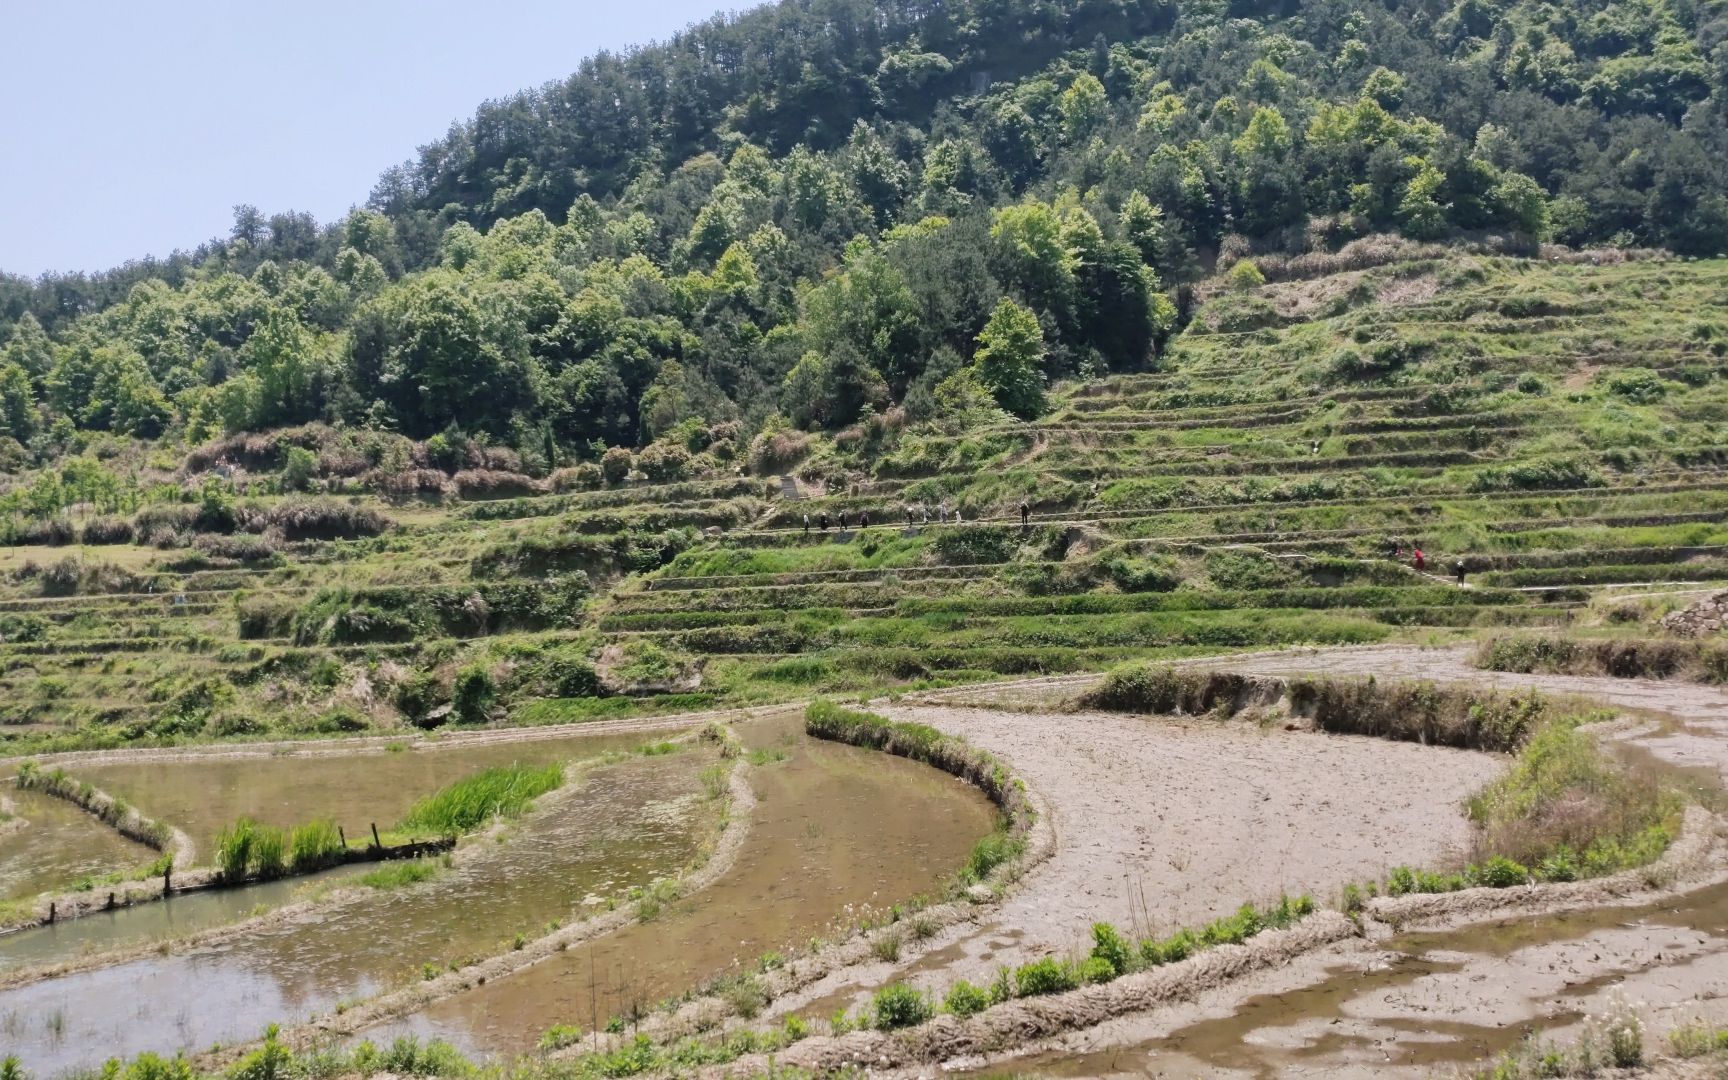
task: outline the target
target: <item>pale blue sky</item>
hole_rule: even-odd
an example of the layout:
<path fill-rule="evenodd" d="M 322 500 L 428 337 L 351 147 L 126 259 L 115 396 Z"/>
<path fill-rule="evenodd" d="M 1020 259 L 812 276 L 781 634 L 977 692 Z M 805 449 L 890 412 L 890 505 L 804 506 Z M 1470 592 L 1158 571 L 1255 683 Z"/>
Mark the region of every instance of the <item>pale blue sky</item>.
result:
<path fill-rule="evenodd" d="M 0 270 L 18 273 L 106 269 L 130 258 L 190 247 L 228 230 L 233 204 L 250 202 L 264 211 L 306 210 L 325 222 L 365 199 L 378 175 L 470 113 L 478 103 L 568 75 L 587 54 L 661 39 L 724 8 L 753 6 L 751 0 L 230 0 L 6 0 L 0 7 L 0 77 Z"/>

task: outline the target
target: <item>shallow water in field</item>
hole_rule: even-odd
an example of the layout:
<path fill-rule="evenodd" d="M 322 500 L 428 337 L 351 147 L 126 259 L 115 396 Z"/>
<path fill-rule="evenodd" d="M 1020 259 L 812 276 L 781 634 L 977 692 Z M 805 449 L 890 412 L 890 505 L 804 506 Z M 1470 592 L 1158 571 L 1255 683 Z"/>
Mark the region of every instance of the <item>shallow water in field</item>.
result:
<path fill-rule="evenodd" d="M 639 758 L 595 769 L 542 801 L 503 841 L 483 840 L 456 866 L 427 884 L 361 895 L 284 924 L 242 931 L 230 940 L 38 983 L 0 994 L 0 1041 L 38 1076 L 149 1050 L 164 1053 L 256 1038 L 270 1022 L 291 1023 L 416 977 L 423 966 L 503 951 L 515 933 L 538 936 L 550 921 L 578 916 L 603 898 L 674 872 L 695 854 L 701 823 L 715 805 L 702 797 L 701 769 L 715 762 L 713 750 L 703 746 L 667 756 Z"/>
<path fill-rule="evenodd" d="M 323 817 L 336 821 L 352 840 L 366 836 L 371 824 L 389 830 L 417 799 L 484 768 L 517 763 L 539 765 L 633 748 L 678 734 L 671 731 L 652 735 L 568 735 L 551 738 L 476 744 L 456 740 L 401 743 L 402 749 L 354 753 L 325 751 L 276 756 L 202 755 L 167 761 L 66 766 L 69 773 L 133 804 L 148 815 L 183 829 L 196 845 L 200 864 L 211 861 L 218 832 L 242 815 L 284 829 Z"/>
<path fill-rule="evenodd" d="M 927 766 L 874 751 L 808 738 L 798 714 L 779 714 L 739 726 L 747 747 L 784 751 L 787 760 L 752 767 L 748 777 L 758 799 L 737 863 L 716 882 L 657 917 L 519 972 L 454 996 L 407 1020 L 367 1034 L 377 1042 L 402 1031 L 437 1036 L 480 1055 L 506 1055 L 531 1049 L 549 1026 L 569 1023 L 587 1028 L 685 991 L 737 965 L 749 965 L 767 951 L 798 948 L 863 906 L 883 909 L 937 889 L 963 863 L 970 848 L 993 828 L 997 811 L 974 787 Z"/>
<path fill-rule="evenodd" d="M 13 805 L 13 813 L 27 824 L 0 834 L 0 900 L 13 900 L 51 891 L 67 890 L 84 877 L 98 877 L 148 864 L 158 858 L 158 852 L 124 837 L 66 800 L 32 791 L 23 791 L 8 783 L 0 786 L 0 793 Z"/>

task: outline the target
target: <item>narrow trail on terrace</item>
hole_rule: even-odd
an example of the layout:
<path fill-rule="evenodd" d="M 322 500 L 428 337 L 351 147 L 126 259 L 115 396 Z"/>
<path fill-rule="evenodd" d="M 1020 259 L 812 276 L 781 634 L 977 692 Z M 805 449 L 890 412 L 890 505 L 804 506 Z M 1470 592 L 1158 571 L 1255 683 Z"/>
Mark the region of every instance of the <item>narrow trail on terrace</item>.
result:
<path fill-rule="evenodd" d="M 1378 877 L 1392 864 L 1433 865 L 1455 851 L 1467 835 L 1460 798 L 1503 768 L 1504 759 L 1485 754 L 1197 720 L 1036 711 L 1074 695 L 1093 679 L 1069 677 L 943 693 L 939 703 L 886 710 L 961 735 L 1009 760 L 1050 808 L 1058 836 L 1057 852 L 981 924 L 956 929 L 914 959 L 840 972 L 776 1009 L 817 1017 L 862 1004 L 873 989 L 900 980 L 937 991 L 1041 954 L 1082 950 L 1090 923 L 1100 918 L 1144 931 L 1167 931 L 1288 890 L 1310 889 L 1326 901 L 1347 881 Z M 1718 852 L 1703 875 L 1675 892 L 1651 891 L 1581 909 L 1429 924 L 1342 941 L 1150 1013 L 1135 1014 L 1025 1046 L 1007 1059 L 950 1062 L 949 1067 L 1050 1075 L 1264 1076 L 1428 1075 L 1491 1057 L 1534 1030 L 1570 1038 L 1585 1015 L 1603 1010 L 1615 992 L 1637 1003 L 1653 1033 L 1695 1017 L 1728 1020 L 1728 873 Z M 1272 676 L 1329 675 L 1474 684 L 1588 699 L 1632 712 L 1636 720 L 1605 734 L 1638 765 L 1659 767 L 1693 787 L 1719 790 L 1728 771 L 1728 691 L 1689 683 L 1485 672 L 1471 666 L 1468 651 L 1398 646 L 1312 650 L 1188 661 L 1194 665 Z"/>

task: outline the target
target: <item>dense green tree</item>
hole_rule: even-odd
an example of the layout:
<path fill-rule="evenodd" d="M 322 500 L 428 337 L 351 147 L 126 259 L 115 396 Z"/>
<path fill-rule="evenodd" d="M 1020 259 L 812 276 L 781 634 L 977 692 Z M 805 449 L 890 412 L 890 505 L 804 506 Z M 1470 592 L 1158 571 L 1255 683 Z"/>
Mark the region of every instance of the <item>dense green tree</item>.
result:
<path fill-rule="evenodd" d="M 1033 312 L 1004 297 L 979 335 L 975 363 L 978 382 L 992 394 L 1001 408 L 1023 419 L 1034 419 L 1044 411 L 1044 392 L 1041 368 L 1046 351 L 1042 331 Z"/>

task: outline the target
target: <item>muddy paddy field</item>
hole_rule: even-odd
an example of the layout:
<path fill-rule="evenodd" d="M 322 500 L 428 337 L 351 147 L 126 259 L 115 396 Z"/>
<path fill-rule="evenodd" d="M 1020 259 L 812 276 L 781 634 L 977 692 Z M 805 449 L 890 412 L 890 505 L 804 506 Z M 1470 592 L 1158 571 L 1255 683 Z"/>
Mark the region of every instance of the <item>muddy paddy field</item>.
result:
<path fill-rule="evenodd" d="M 147 1051 L 193 1054 L 212 1069 L 233 1061 L 272 1022 L 294 1048 L 440 1039 L 475 1061 L 566 1060 L 627 1045 L 639 1030 L 652 1047 L 729 1037 L 739 1049 L 701 1063 L 711 1074 L 751 1075 L 767 1068 L 760 1032 L 797 1030 L 773 1060 L 822 1072 L 866 1063 L 887 1073 L 1216 1076 L 1425 1074 L 1473 1067 L 1537 1035 L 1566 1042 L 1588 1034 L 1589 1016 L 1633 1012 L 1656 1034 L 1697 1019 L 1728 1024 L 1728 869 L 1716 841 L 1714 781 L 1728 760 L 1728 693 L 1677 682 L 1483 673 L 1459 652 L 1399 647 L 1271 654 L 1198 664 L 1255 680 L 1252 707 L 1158 716 L 1090 707 L 1082 698 L 1097 679 L 1032 680 L 874 703 L 883 745 L 818 732 L 797 709 L 527 738 L 143 756 L 111 754 L 67 759 L 67 773 L 180 830 L 209 858 L 237 815 L 286 828 L 316 815 L 360 834 L 412 817 L 419 799 L 491 769 L 561 765 L 564 781 L 511 818 L 493 820 L 411 874 L 364 864 L 148 902 L 0 936 L 0 1042 L 38 1077 Z M 1633 769 L 1694 793 L 1682 827 L 1653 864 L 1586 881 L 1352 896 L 1347 886 L 1395 881 L 1398 867 L 1464 867 L 1480 844 L 1466 804 L 1519 764 L 1500 750 L 1339 732 L 1267 689 L 1316 675 L 1363 685 L 1366 674 L 1387 685 L 1467 686 L 1595 705 L 1588 737 Z M 63 800 L 14 790 L 15 828 L 0 845 L 52 835 L 62 864 L 34 856 L 14 895 L 136 865 L 154 855 Z M 1016 994 L 1028 967 L 1080 971 L 1106 922 L 1132 941 L 1161 941 L 1240 917 L 1246 903 L 1263 914 L 1237 937 L 1201 935 L 1176 958 Z M 948 1007 L 905 1024 L 882 1022 L 884 994 Z M 977 877 L 957 876 L 995 835 L 1019 846 Z M 953 1006 L 955 986 L 998 987 L 971 1010 Z M 688 1073 L 669 1059 L 637 1071 Z"/>

